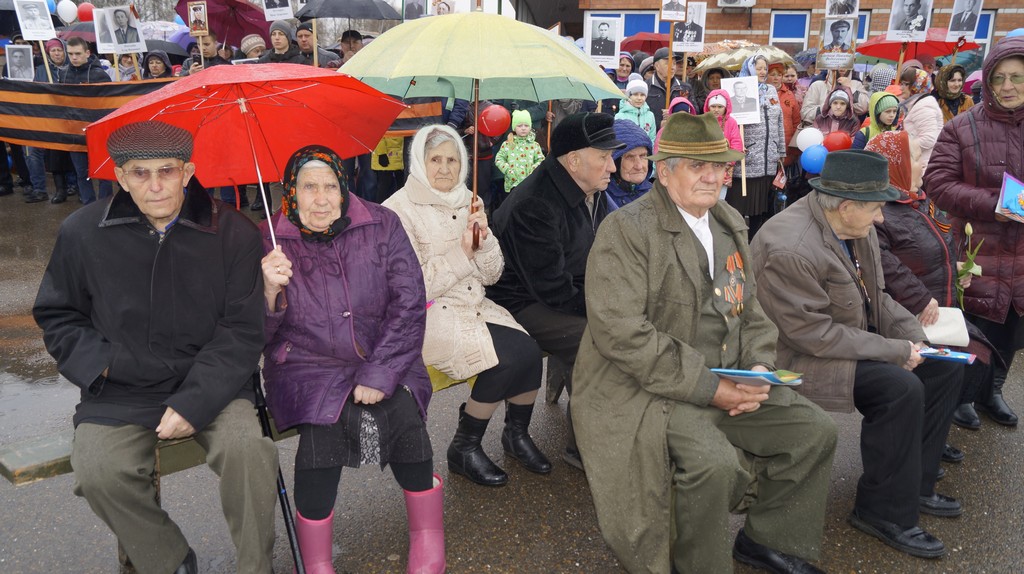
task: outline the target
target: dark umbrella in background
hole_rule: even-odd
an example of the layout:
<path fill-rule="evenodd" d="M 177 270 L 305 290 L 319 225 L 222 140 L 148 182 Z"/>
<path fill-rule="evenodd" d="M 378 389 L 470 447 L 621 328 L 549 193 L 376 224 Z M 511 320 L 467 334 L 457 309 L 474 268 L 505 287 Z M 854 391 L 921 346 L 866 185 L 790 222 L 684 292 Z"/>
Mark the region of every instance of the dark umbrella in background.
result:
<path fill-rule="evenodd" d="M 57 34 L 60 39 L 65 40 L 77 37 L 92 43 L 96 43 L 96 34 L 93 20 L 86 22 L 78 22 L 66 27 L 62 30 L 58 30 Z"/>
<path fill-rule="evenodd" d="M 218 41 L 233 46 L 239 46 L 245 36 L 251 34 L 258 34 L 264 38 L 269 38 L 269 22 L 265 19 L 263 9 L 258 5 L 251 4 L 244 0 L 207 0 L 207 13 L 209 29 L 217 35 Z M 186 21 L 191 18 L 188 7 L 188 0 L 178 0 L 174 11 Z"/>
<path fill-rule="evenodd" d="M 392 7 L 382 0 L 309 0 L 304 7 L 296 12 L 295 17 L 301 21 L 319 18 L 338 18 L 384 20 L 401 20 L 402 16 Z"/>
<path fill-rule="evenodd" d="M 161 50 L 168 54 L 167 56 L 184 58 L 188 55 L 185 50 L 179 44 L 172 42 L 160 40 L 147 39 L 146 42 L 147 49 L 150 51 L 157 50 Z"/>

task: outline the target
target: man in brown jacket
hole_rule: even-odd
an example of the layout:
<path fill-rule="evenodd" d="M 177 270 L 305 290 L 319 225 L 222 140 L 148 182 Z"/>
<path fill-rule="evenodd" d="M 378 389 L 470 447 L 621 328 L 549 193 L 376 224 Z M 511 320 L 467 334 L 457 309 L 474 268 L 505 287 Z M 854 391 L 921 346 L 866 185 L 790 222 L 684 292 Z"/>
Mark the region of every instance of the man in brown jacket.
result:
<path fill-rule="evenodd" d="M 829 153 L 820 177 L 809 181 L 815 191 L 767 222 L 751 242 L 752 266 L 759 287 L 758 298 L 767 315 L 779 327 L 778 367 L 803 373 L 802 393 L 826 409 L 862 412 L 861 449 L 864 471 L 859 481 L 855 506 L 849 518 L 850 524 L 899 550 L 918 557 L 937 558 L 946 553 L 942 542 L 916 525 L 920 513 L 951 517 L 962 513 L 958 500 L 934 492 L 941 454 L 960 391 L 963 367 L 949 362 L 923 359 L 920 353 L 925 336 L 918 319 L 886 295 L 875 225 L 882 222 L 881 205 L 899 197 L 899 192 L 889 185 L 888 161 L 879 154 L 857 149 Z"/>

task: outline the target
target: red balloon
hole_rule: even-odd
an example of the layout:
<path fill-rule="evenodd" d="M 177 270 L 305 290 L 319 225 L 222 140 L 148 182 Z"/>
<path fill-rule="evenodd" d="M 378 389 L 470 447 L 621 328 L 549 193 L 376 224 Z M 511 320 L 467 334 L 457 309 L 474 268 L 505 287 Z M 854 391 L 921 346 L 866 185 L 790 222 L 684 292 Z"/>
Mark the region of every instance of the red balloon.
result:
<path fill-rule="evenodd" d="M 829 151 L 834 151 L 850 149 L 852 145 L 852 138 L 845 132 L 838 131 L 830 133 L 824 137 L 823 144 Z"/>
<path fill-rule="evenodd" d="M 502 135 L 510 128 L 511 118 L 509 111 L 501 105 L 491 105 L 480 112 L 480 116 L 478 124 L 478 128 L 481 134 L 490 137 L 498 137 Z"/>
<path fill-rule="evenodd" d="M 84 2 L 78 6 L 78 19 L 83 22 L 93 21 L 93 13 L 94 5 L 88 2 Z"/>

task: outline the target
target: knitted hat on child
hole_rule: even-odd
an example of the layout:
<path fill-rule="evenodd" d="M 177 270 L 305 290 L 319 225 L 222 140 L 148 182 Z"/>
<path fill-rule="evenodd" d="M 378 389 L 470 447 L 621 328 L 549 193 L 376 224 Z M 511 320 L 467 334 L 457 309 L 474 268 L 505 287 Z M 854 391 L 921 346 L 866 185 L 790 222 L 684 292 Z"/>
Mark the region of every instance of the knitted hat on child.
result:
<path fill-rule="evenodd" d="M 838 91 L 833 92 L 829 99 L 829 105 L 831 105 L 834 101 L 839 100 L 843 101 L 849 104 L 849 97 L 846 92 L 840 90 L 836 90 Z"/>
<path fill-rule="evenodd" d="M 638 93 L 648 94 L 648 87 L 646 83 L 642 80 L 638 80 L 634 79 L 627 84 L 625 92 L 627 97 L 633 94 Z"/>
<path fill-rule="evenodd" d="M 530 113 L 526 110 L 519 109 L 512 112 L 511 117 L 511 124 L 512 128 L 516 128 L 517 126 L 525 124 L 532 127 L 533 122 Z"/>

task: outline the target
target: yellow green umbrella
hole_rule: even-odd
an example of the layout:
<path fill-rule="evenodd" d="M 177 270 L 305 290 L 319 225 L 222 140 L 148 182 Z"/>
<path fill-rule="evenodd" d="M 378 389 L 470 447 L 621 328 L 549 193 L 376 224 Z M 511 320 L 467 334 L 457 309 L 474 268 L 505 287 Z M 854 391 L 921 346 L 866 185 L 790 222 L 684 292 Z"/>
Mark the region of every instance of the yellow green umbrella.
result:
<path fill-rule="evenodd" d="M 732 71 L 738 71 L 749 57 L 756 55 L 764 55 L 769 64 L 780 63 L 788 65 L 796 62 L 789 54 L 774 46 L 754 46 L 738 48 L 734 50 L 713 55 L 704 60 L 694 69 L 694 73 L 698 74 L 712 68 L 722 68 Z"/>
<path fill-rule="evenodd" d="M 622 93 L 601 68 L 572 43 L 547 30 L 502 16 L 476 11 L 429 17 L 409 21 L 389 30 L 363 48 L 340 68 L 340 72 L 348 74 L 383 92 L 401 97 L 451 97 L 474 100 L 474 81 L 479 81 L 479 99 L 518 99 L 538 102 L 559 99 L 597 100 L 622 97 Z"/>

